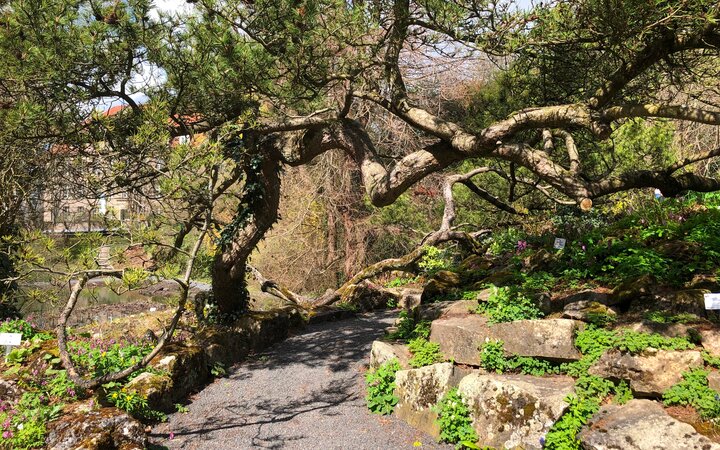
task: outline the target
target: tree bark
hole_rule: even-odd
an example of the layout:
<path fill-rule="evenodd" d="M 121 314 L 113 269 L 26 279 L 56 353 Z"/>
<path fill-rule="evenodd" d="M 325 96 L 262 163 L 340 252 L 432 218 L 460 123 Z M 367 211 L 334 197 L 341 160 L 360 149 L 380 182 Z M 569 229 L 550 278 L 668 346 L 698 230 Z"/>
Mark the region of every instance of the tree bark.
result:
<path fill-rule="evenodd" d="M 231 242 L 215 256 L 212 273 L 212 285 L 214 302 L 217 307 L 217 313 L 222 321 L 228 321 L 247 310 L 248 296 L 246 279 L 246 265 L 252 252 L 268 230 L 272 227 L 278 218 L 281 182 L 280 177 L 280 164 L 275 158 L 264 156 L 259 176 L 247 172 L 246 183 L 259 183 L 262 187 L 262 198 L 255 206 L 248 224 L 242 229 L 237 231 Z"/>

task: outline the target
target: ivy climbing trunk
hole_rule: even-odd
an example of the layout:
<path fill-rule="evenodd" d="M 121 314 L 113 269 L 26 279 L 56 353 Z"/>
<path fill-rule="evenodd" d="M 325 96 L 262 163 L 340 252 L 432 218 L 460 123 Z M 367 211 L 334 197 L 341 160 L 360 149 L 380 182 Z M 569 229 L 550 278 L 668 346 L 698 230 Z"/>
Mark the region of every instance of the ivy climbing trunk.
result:
<path fill-rule="evenodd" d="M 230 321 L 247 310 L 249 298 L 246 281 L 246 269 L 249 256 L 278 218 L 281 182 L 280 177 L 280 163 L 272 157 L 263 157 L 258 171 L 246 170 L 246 186 L 253 186 L 253 199 L 245 206 L 250 208 L 250 214 L 246 224 L 233 231 L 232 237 L 215 256 L 212 273 L 212 285 L 214 301 L 220 320 Z"/>

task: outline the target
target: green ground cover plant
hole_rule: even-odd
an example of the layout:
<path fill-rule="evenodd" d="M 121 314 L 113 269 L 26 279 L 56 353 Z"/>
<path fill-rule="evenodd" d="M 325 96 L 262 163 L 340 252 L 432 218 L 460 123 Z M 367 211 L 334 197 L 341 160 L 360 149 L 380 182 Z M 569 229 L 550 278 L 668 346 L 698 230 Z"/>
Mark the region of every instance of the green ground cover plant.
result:
<path fill-rule="evenodd" d="M 404 309 L 399 314 L 399 320 L 397 326 L 397 330 L 394 332 L 387 335 L 388 339 L 392 339 L 411 340 L 417 338 L 428 338 L 430 333 L 430 321 L 422 320 L 418 321 Z"/>
<path fill-rule="evenodd" d="M 517 289 L 509 287 L 498 287 L 494 285 L 490 285 L 492 292 L 487 301 L 479 303 L 475 313 L 485 315 L 491 323 L 509 322 L 517 320 L 532 319 L 536 319 L 544 316 L 537 305 L 533 300 Z"/>
<path fill-rule="evenodd" d="M 440 352 L 438 343 L 430 342 L 425 338 L 419 337 L 409 341 L 408 348 L 413 355 L 413 356 L 409 361 L 409 365 L 414 368 L 424 367 L 435 363 L 444 361 L 444 357 Z"/>
<path fill-rule="evenodd" d="M 438 415 L 436 422 L 439 427 L 440 431 L 439 441 L 448 443 L 455 444 L 457 449 L 468 448 L 479 448 L 476 444 L 478 440 L 477 434 L 472 426 L 472 421 L 470 417 L 470 410 L 458 392 L 456 387 L 449 391 L 433 409 Z"/>
<path fill-rule="evenodd" d="M 398 398 L 394 394 L 396 372 L 401 369 L 399 362 L 394 358 L 374 370 L 370 370 L 366 373 L 365 378 L 367 389 L 366 403 L 369 410 L 375 414 L 386 415 L 391 414 L 395 406 L 398 402 Z"/>
<path fill-rule="evenodd" d="M 715 420 L 720 418 L 720 393 L 712 389 L 708 385 L 708 371 L 700 368 L 683 373 L 683 380 L 673 386 L 663 394 L 663 400 L 665 405 L 669 406 L 673 405 L 692 406 L 698 411 L 703 419 Z"/>

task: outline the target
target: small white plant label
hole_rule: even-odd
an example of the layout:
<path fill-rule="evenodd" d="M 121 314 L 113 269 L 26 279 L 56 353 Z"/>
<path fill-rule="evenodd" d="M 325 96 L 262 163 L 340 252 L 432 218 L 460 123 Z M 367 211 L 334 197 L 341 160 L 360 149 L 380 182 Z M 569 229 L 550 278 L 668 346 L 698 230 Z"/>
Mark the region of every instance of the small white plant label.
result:
<path fill-rule="evenodd" d="M 555 249 L 560 250 L 564 249 L 564 248 L 566 244 L 566 239 L 562 238 L 555 238 L 554 245 L 553 245 Z"/>
<path fill-rule="evenodd" d="M 720 310 L 720 293 L 705 293 L 704 298 L 705 306 L 706 310 Z"/>
<path fill-rule="evenodd" d="M 12 349 L 12 347 L 19 346 L 21 343 L 22 334 L 18 333 L 0 333 L 0 346 L 5 346 L 5 356 L 9 355 Z"/>
<path fill-rule="evenodd" d="M 19 346 L 21 343 L 21 339 L 22 335 L 19 333 L 0 333 L 0 346 Z"/>

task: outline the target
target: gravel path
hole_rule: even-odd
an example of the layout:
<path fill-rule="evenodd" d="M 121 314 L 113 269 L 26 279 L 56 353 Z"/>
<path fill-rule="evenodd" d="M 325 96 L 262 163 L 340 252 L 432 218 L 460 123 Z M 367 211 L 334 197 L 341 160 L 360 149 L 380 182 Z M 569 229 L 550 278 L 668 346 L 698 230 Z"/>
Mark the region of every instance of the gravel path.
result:
<path fill-rule="evenodd" d="M 312 325 L 302 332 L 233 368 L 227 378 L 217 380 L 194 397 L 185 414 L 177 413 L 170 416 L 169 421 L 154 428 L 150 439 L 158 448 L 181 449 L 210 449 L 214 450 L 263 448 L 276 449 L 366 449 L 453 448 L 439 445 L 430 437 L 416 430 L 396 418 L 373 415 L 365 407 L 364 373 L 371 344 L 392 320 L 395 314 L 384 312 L 364 315 L 353 319 Z"/>

